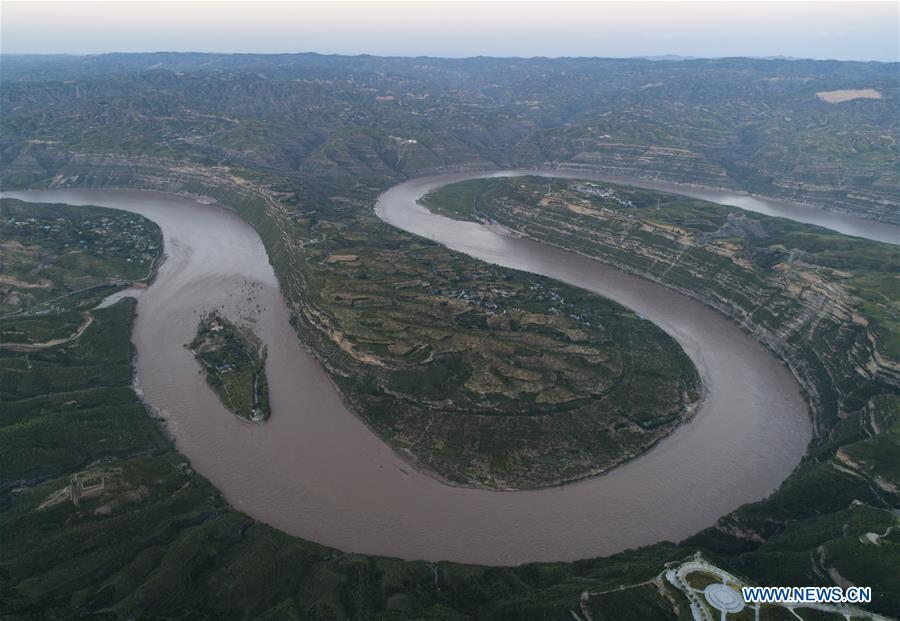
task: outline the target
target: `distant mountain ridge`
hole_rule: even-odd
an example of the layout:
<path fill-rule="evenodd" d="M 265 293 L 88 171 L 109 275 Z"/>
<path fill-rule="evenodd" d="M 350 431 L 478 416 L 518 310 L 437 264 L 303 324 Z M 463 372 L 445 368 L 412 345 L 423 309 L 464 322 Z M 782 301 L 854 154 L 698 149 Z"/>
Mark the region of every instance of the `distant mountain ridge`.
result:
<path fill-rule="evenodd" d="M 0 61 L 4 115 L 0 127 L 0 160 L 4 181 L 51 179 L 73 154 L 124 153 L 110 135 L 130 135 L 128 153 L 159 153 L 296 174 L 341 178 L 345 174 L 397 178 L 450 167 L 573 166 L 613 174 L 728 188 L 777 197 L 878 220 L 900 223 L 898 104 L 900 93 L 899 63 L 734 58 L 661 60 L 568 58 L 497 59 L 485 57 L 453 59 L 297 54 L 212 54 L 163 52 L 85 56 L 3 56 Z M 882 97 L 831 104 L 821 100 L 815 93 L 870 88 Z M 249 135 L 248 123 L 260 124 Z"/>
<path fill-rule="evenodd" d="M 0 81 L 56 79 L 162 69 L 176 71 L 200 71 L 273 70 L 287 66 L 336 67 L 363 69 L 378 66 L 399 66 L 409 62 L 424 62 L 449 67 L 465 65 L 470 67 L 492 63 L 517 62 L 567 64 L 600 63 L 630 61 L 661 63 L 677 63 L 691 61 L 714 62 L 735 62 L 786 61 L 802 63 L 836 63 L 860 65 L 896 65 L 900 64 L 880 61 L 844 61 L 809 59 L 778 55 L 762 57 L 701 57 L 670 54 L 630 57 L 500 57 L 478 56 L 462 58 L 450 58 L 426 56 L 410 57 L 391 56 L 324 54 L 313 52 L 283 53 L 277 54 L 183 52 L 158 51 L 154 52 L 89 54 L 81 55 L 55 54 L 0 54 L 0 63 L 3 67 L 0 77 Z"/>

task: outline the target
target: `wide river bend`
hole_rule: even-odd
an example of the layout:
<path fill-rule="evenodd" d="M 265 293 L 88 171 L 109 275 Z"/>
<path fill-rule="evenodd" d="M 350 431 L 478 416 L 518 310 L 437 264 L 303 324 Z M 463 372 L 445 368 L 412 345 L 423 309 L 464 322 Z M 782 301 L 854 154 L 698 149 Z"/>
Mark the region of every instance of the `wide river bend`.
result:
<path fill-rule="evenodd" d="M 425 192 L 448 182 L 481 175 L 468 174 L 417 179 L 395 186 L 380 197 L 376 210 L 385 221 L 483 260 L 556 278 L 616 300 L 658 325 L 680 343 L 701 372 L 709 394 L 697 416 L 644 455 L 602 476 L 569 485 L 533 491 L 498 492 L 450 486 L 409 466 L 345 407 L 328 377 L 314 358 L 300 346 L 262 242 L 253 229 L 230 210 L 167 194 L 126 190 L 69 189 L 6 192 L 2 195 L 35 202 L 101 205 L 139 213 L 157 222 L 163 231 L 167 258 L 152 286 L 139 292 L 138 314 L 132 338 L 138 351 L 136 382 L 147 401 L 163 415 L 180 451 L 239 509 L 286 532 L 347 551 L 420 559 L 507 565 L 533 561 L 564 561 L 603 555 L 665 539 L 678 540 L 714 523 L 716 518 L 775 489 L 798 463 L 811 436 L 806 404 L 791 373 L 765 349 L 717 313 L 673 291 L 590 260 L 527 240 L 505 236 L 478 224 L 456 221 L 431 214 L 416 202 Z M 234 320 L 253 324 L 270 351 L 267 363 L 273 413 L 266 425 L 240 423 L 221 406 L 185 345 L 192 339 L 201 311 L 217 307 Z"/>

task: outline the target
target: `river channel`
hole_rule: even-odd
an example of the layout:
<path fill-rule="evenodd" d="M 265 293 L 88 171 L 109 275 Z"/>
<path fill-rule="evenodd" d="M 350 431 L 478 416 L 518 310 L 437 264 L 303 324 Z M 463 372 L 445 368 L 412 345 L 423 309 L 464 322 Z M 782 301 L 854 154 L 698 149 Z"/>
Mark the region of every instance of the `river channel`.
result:
<path fill-rule="evenodd" d="M 348 551 L 406 558 L 506 565 L 535 561 L 564 561 L 603 555 L 662 540 L 678 540 L 714 523 L 719 516 L 770 493 L 788 476 L 803 454 L 811 434 L 806 405 L 795 378 L 775 357 L 719 314 L 671 290 L 588 259 L 484 227 L 431 214 L 416 202 L 426 192 L 448 182 L 484 175 L 462 174 L 415 179 L 391 188 L 380 197 L 375 211 L 389 223 L 485 261 L 556 278 L 618 301 L 644 316 L 674 337 L 698 367 L 709 393 L 697 415 L 643 456 L 604 475 L 570 485 L 533 491 L 499 492 L 450 486 L 414 469 L 368 429 L 343 403 L 321 366 L 300 345 L 261 240 L 249 225 L 228 209 L 166 194 L 129 190 L 67 189 L 6 192 L 2 195 L 35 202 L 101 205 L 139 213 L 157 222 L 163 231 L 166 258 L 153 285 L 139 292 L 138 313 L 132 338 L 138 352 L 136 382 L 145 399 L 163 415 L 181 453 L 240 510 L 288 533 Z M 246 424 L 227 413 L 207 384 L 186 344 L 192 339 L 200 314 L 215 307 L 237 322 L 252 324 L 267 347 L 272 417 L 263 425 Z"/>

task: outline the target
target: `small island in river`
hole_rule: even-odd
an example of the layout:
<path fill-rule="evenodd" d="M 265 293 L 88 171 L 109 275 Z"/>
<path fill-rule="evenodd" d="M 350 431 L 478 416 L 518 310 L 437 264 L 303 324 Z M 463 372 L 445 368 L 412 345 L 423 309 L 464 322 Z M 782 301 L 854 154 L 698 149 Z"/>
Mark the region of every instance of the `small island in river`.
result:
<path fill-rule="evenodd" d="M 227 408 L 238 417 L 250 422 L 262 422 L 270 416 L 268 386 L 265 370 L 266 350 L 256 335 L 248 328 L 238 327 L 216 312 L 212 312 L 202 317 L 195 337 L 188 347 L 201 364 L 207 380 Z"/>

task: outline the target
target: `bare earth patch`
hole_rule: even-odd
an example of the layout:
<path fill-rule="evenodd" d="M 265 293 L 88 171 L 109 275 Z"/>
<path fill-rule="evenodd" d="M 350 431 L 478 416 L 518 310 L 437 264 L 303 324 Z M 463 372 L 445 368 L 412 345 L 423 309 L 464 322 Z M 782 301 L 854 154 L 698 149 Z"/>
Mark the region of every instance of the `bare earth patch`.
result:
<path fill-rule="evenodd" d="M 882 99 L 881 93 L 874 89 L 849 89 L 847 90 L 841 90 L 817 92 L 816 96 L 824 101 L 831 103 L 840 103 L 857 99 Z"/>
<path fill-rule="evenodd" d="M 36 283 L 32 283 L 20 280 L 10 275 L 0 274 L 0 284 L 10 285 L 11 286 L 21 288 L 42 288 L 46 289 L 52 287 L 52 282 L 46 280 Z"/>
<path fill-rule="evenodd" d="M 76 340 L 87 330 L 93 322 L 93 318 L 86 310 L 81 313 L 85 320 L 83 324 L 78 328 L 76 332 L 67 337 L 63 338 L 54 339 L 38 343 L 5 343 L 0 346 L 9 350 L 22 352 L 37 351 L 50 348 Z"/>

